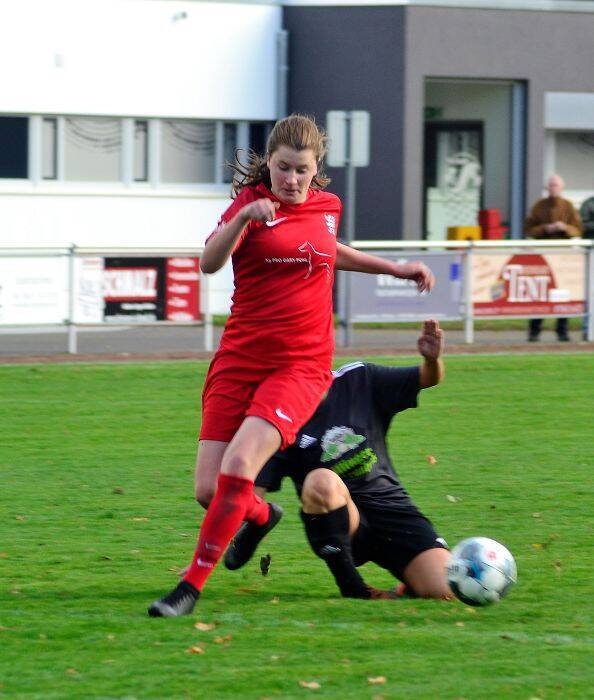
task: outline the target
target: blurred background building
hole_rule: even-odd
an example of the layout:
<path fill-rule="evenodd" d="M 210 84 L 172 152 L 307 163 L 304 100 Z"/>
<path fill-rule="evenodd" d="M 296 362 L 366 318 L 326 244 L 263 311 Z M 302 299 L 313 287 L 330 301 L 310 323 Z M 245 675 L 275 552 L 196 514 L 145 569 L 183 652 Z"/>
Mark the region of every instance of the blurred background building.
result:
<path fill-rule="evenodd" d="M 201 246 L 229 199 L 229 174 L 222 165 L 239 148 L 262 149 L 273 121 L 291 111 L 308 112 L 323 124 L 329 110 L 366 110 L 371 118 L 370 166 L 358 170 L 355 233 L 357 239 L 445 239 L 448 227 L 477 225 L 480 211 L 494 210 L 507 237 L 521 237 L 526 206 L 543 194 L 544 180 L 552 171 L 563 175 L 567 195 L 578 206 L 594 193 L 594 2 L 575 0 L 344 1 L 286 0 L 228 2 L 185 0 L 6 0 L 0 6 L 0 245 L 155 246 Z M 333 191 L 345 195 L 344 169 L 330 169 Z"/>

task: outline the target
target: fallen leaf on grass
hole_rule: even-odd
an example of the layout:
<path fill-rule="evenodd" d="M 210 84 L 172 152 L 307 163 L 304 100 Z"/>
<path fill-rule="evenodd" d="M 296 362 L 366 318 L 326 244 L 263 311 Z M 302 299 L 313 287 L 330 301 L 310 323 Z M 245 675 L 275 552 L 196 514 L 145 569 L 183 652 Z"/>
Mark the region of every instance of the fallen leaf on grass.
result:
<path fill-rule="evenodd" d="M 150 518 L 146 517 L 133 517 L 131 520 L 134 522 L 148 522 Z"/>
<path fill-rule="evenodd" d="M 121 487 L 115 487 L 112 491 L 113 494 L 124 494 L 124 489 Z"/>
<path fill-rule="evenodd" d="M 302 688 L 312 689 L 313 690 L 320 689 L 321 685 L 317 682 L 313 681 L 307 681 L 301 680 L 300 679 L 299 684 Z"/>
<path fill-rule="evenodd" d="M 229 643 L 232 639 L 232 635 L 230 634 L 226 634 L 228 635 L 218 636 L 214 637 L 214 640 L 213 640 L 215 644 L 220 644 Z"/>
<path fill-rule="evenodd" d="M 455 626 L 460 627 L 465 627 L 464 622 L 460 621 L 457 621 L 455 624 Z"/>
<path fill-rule="evenodd" d="M 102 555 L 101 557 L 100 555 L 100 560 L 111 561 L 112 559 L 112 557 L 106 555 Z"/>
<path fill-rule="evenodd" d="M 559 574 L 561 573 L 562 569 L 561 563 L 560 561 L 556 561 L 553 563 L 553 567 L 556 573 Z"/>
<path fill-rule="evenodd" d="M 216 624 L 214 623 L 206 623 L 199 621 L 195 623 L 194 627 L 200 631 L 209 631 L 213 630 L 216 626 Z"/>
<path fill-rule="evenodd" d="M 437 463 L 437 459 L 432 455 L 427 455 L 427 461 L 430 465 L 434 465 Z"/>
<path fill-rule="evenodd" d="M 194 645 L 186 649 L 186 653 L 193 654 L 203 654 L 205 653 L 204 649 L 200 646 L 196 645 Z"/>
<path fill-rule="evenodd" d="M 78 673 L 78 671 L 76 669 L 72 668 L 68 668 L 67 670 L 66 668 L 66 673 L 70 675 L 77 675 Z"/>
<path fill-rule="evenodd" d="M 459 501 L 460 500 L 456 497 L 452 495 L 447 495 L 446 497 L 448 501 L 454 503 Z"/>
<path fill-rule="evenodd" d="M 271 560 L 271 556 L 272 555 L 268 554 L 266 555 L 261 557 L 260 562 L 260 571 L 261 569 L 262 576 L 266 576 L 268 574 L 270 567 Z"/>
<path fill-rule="evenodd" d="M 276 596 L 272 598 L 270 602 L 272 604 L 278 604 L 280 602 L 280 598 Z"/>
<path fill-rule="evenodd" d="M 15 518 L 15 520 L 20 521 L 25 521 L 27 520 L 27 516 L 21 515 L 16 515 Z"/>
<path fill-rule="evenodd" d="M 367 680 L 368 684 L 373 685 L 378 685 L 385 684 L 386 682 L 386 677 L 384 676 L 376 676 L 372 677 L 368 677 Z"/>

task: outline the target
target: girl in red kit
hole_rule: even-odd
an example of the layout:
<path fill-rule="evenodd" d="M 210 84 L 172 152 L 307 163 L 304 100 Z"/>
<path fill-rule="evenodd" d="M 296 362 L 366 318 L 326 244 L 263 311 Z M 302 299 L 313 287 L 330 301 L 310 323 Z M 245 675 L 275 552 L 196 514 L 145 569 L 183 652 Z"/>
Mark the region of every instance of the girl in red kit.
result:
<path fill-rule="evenodd" d="M 204 584 L 243 520 L 261 532 L 272 528 L 282 516 L 282 509 L 261 499 L 253 492 L 253 481 L 264 464 L 278 449 L 291 445 L 299 428 L 310 418 L 332 381 L 333 329 L 332 289 L 334 269 L 387 274 L 415 281 L 420 291 L 432 289 L 435 278 L 423 263 L 399 264 L 357 251 L 336 241 L 342 203 L 335 195 L 322 191 L 329 181 L 321 171 L 326 138 L 311 118 L 295 114 L 277 122 L 268 140 L 265 158 L 251 153 L 247 167 L 235 165 L 235 198 L 206 243 L 200 263 L 203 273 L 217 272 L 232 257 L 235 289 L 230 314 L 218 349 L 210 365 L 203 392 L 203 412 L 196 472 L 196 498 L 207 509 L 194 556 L 179 586 L 149 607 L 150 616 L 177 616 L 191 613 Z"/>

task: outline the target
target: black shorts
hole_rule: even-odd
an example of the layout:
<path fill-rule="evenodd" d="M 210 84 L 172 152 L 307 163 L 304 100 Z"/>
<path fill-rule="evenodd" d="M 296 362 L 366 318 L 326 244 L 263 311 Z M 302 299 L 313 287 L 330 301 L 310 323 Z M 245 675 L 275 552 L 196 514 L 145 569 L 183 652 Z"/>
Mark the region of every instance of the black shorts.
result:
<path fill-rule="evenodd" d="M 433 548 L 449 548 L 444 539 L 439 537 L 431 522 L 414 507 L 406 510 L 389 509 L 385 510 L 358 506 L 360 517 L 360 525 L 352 540 L 352 549 L 356 567 L 370 561 L 387 570 L 399 579 L 403 581 L 403 573 L 407 566 L 418 554 Z"/>

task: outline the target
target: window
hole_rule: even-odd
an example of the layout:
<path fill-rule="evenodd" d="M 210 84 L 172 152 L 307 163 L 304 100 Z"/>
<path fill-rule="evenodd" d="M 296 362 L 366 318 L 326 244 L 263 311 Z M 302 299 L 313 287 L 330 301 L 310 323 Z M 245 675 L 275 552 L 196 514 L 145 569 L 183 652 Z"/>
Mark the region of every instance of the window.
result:
<path fill-rule="evenodd" d="M 167 120 L 162 123 L 161 152 L 161 180 L 166 183 L 183 182 L 190 183 L 215 181 L 215 122 L 207 121 Z"/>
<path fill-rule="evenodd" d="M 24 179 L 28 177 L 28 117 L 0 117 L 0 178 L 13 178 Z"/>
<path fill-rule="evenodd" d="M 53 180 L 57 179 L 57 119 L 48 117 L 42 119 L 42 150 L 41 177 L 45 180 Z"/>
<path fill-rule="evenodd" d="M 106 181 L 111 182 L 120 180 L 120 169 L 122 138 L 121 133 L 121 120 L 112 118 L 96 118 L 78 117 L 65 119 L 64 168 L 64 179 L 72 181 Z"/>
<path fill-rule="evenodd" d="M 162 184 L 222 184 L 231 182 L 233 174 L 225 163 L 234 163 L 237 151 L 242 162 L 246 163 L 248 149 L 263 154 L 271 127 L 269 122 L 173 119 L 47 115 L 24 117 L 1 115 L 0 120 L 0 178 L 30 179 L 35 184 L 46 181 L 112 183 L 128 186 L 148 182 L 157 187 Z"/>
<path fill-rule="evenodd" d="M 249 128 L 249 148 L 259 154 L 264 154 L 266 149 L 266 144 L 268 133 L 268 125 L 265 123 L 250 123 Z"/>
<path fill-rule="evenodd" d="M 594 132 L 564 132 L 558 131 L 555 136 L 555 170 L 563 177 L 566 190 L 594 190 Z"/>
<path fill-rule="evenodd" d="M 231 183 L 233 176 L 233 172 L 227 165 L 227 163 L 234 163 L 237 146 L 237 123 L 224 123 L 223 144 L 223 181 L 226 183 Z"/>
<path fill-rule="evenodd" d="M 143 182 L 148 180 L 148 122 L 137 120 L 134 123 L 134 181 Z"/>

